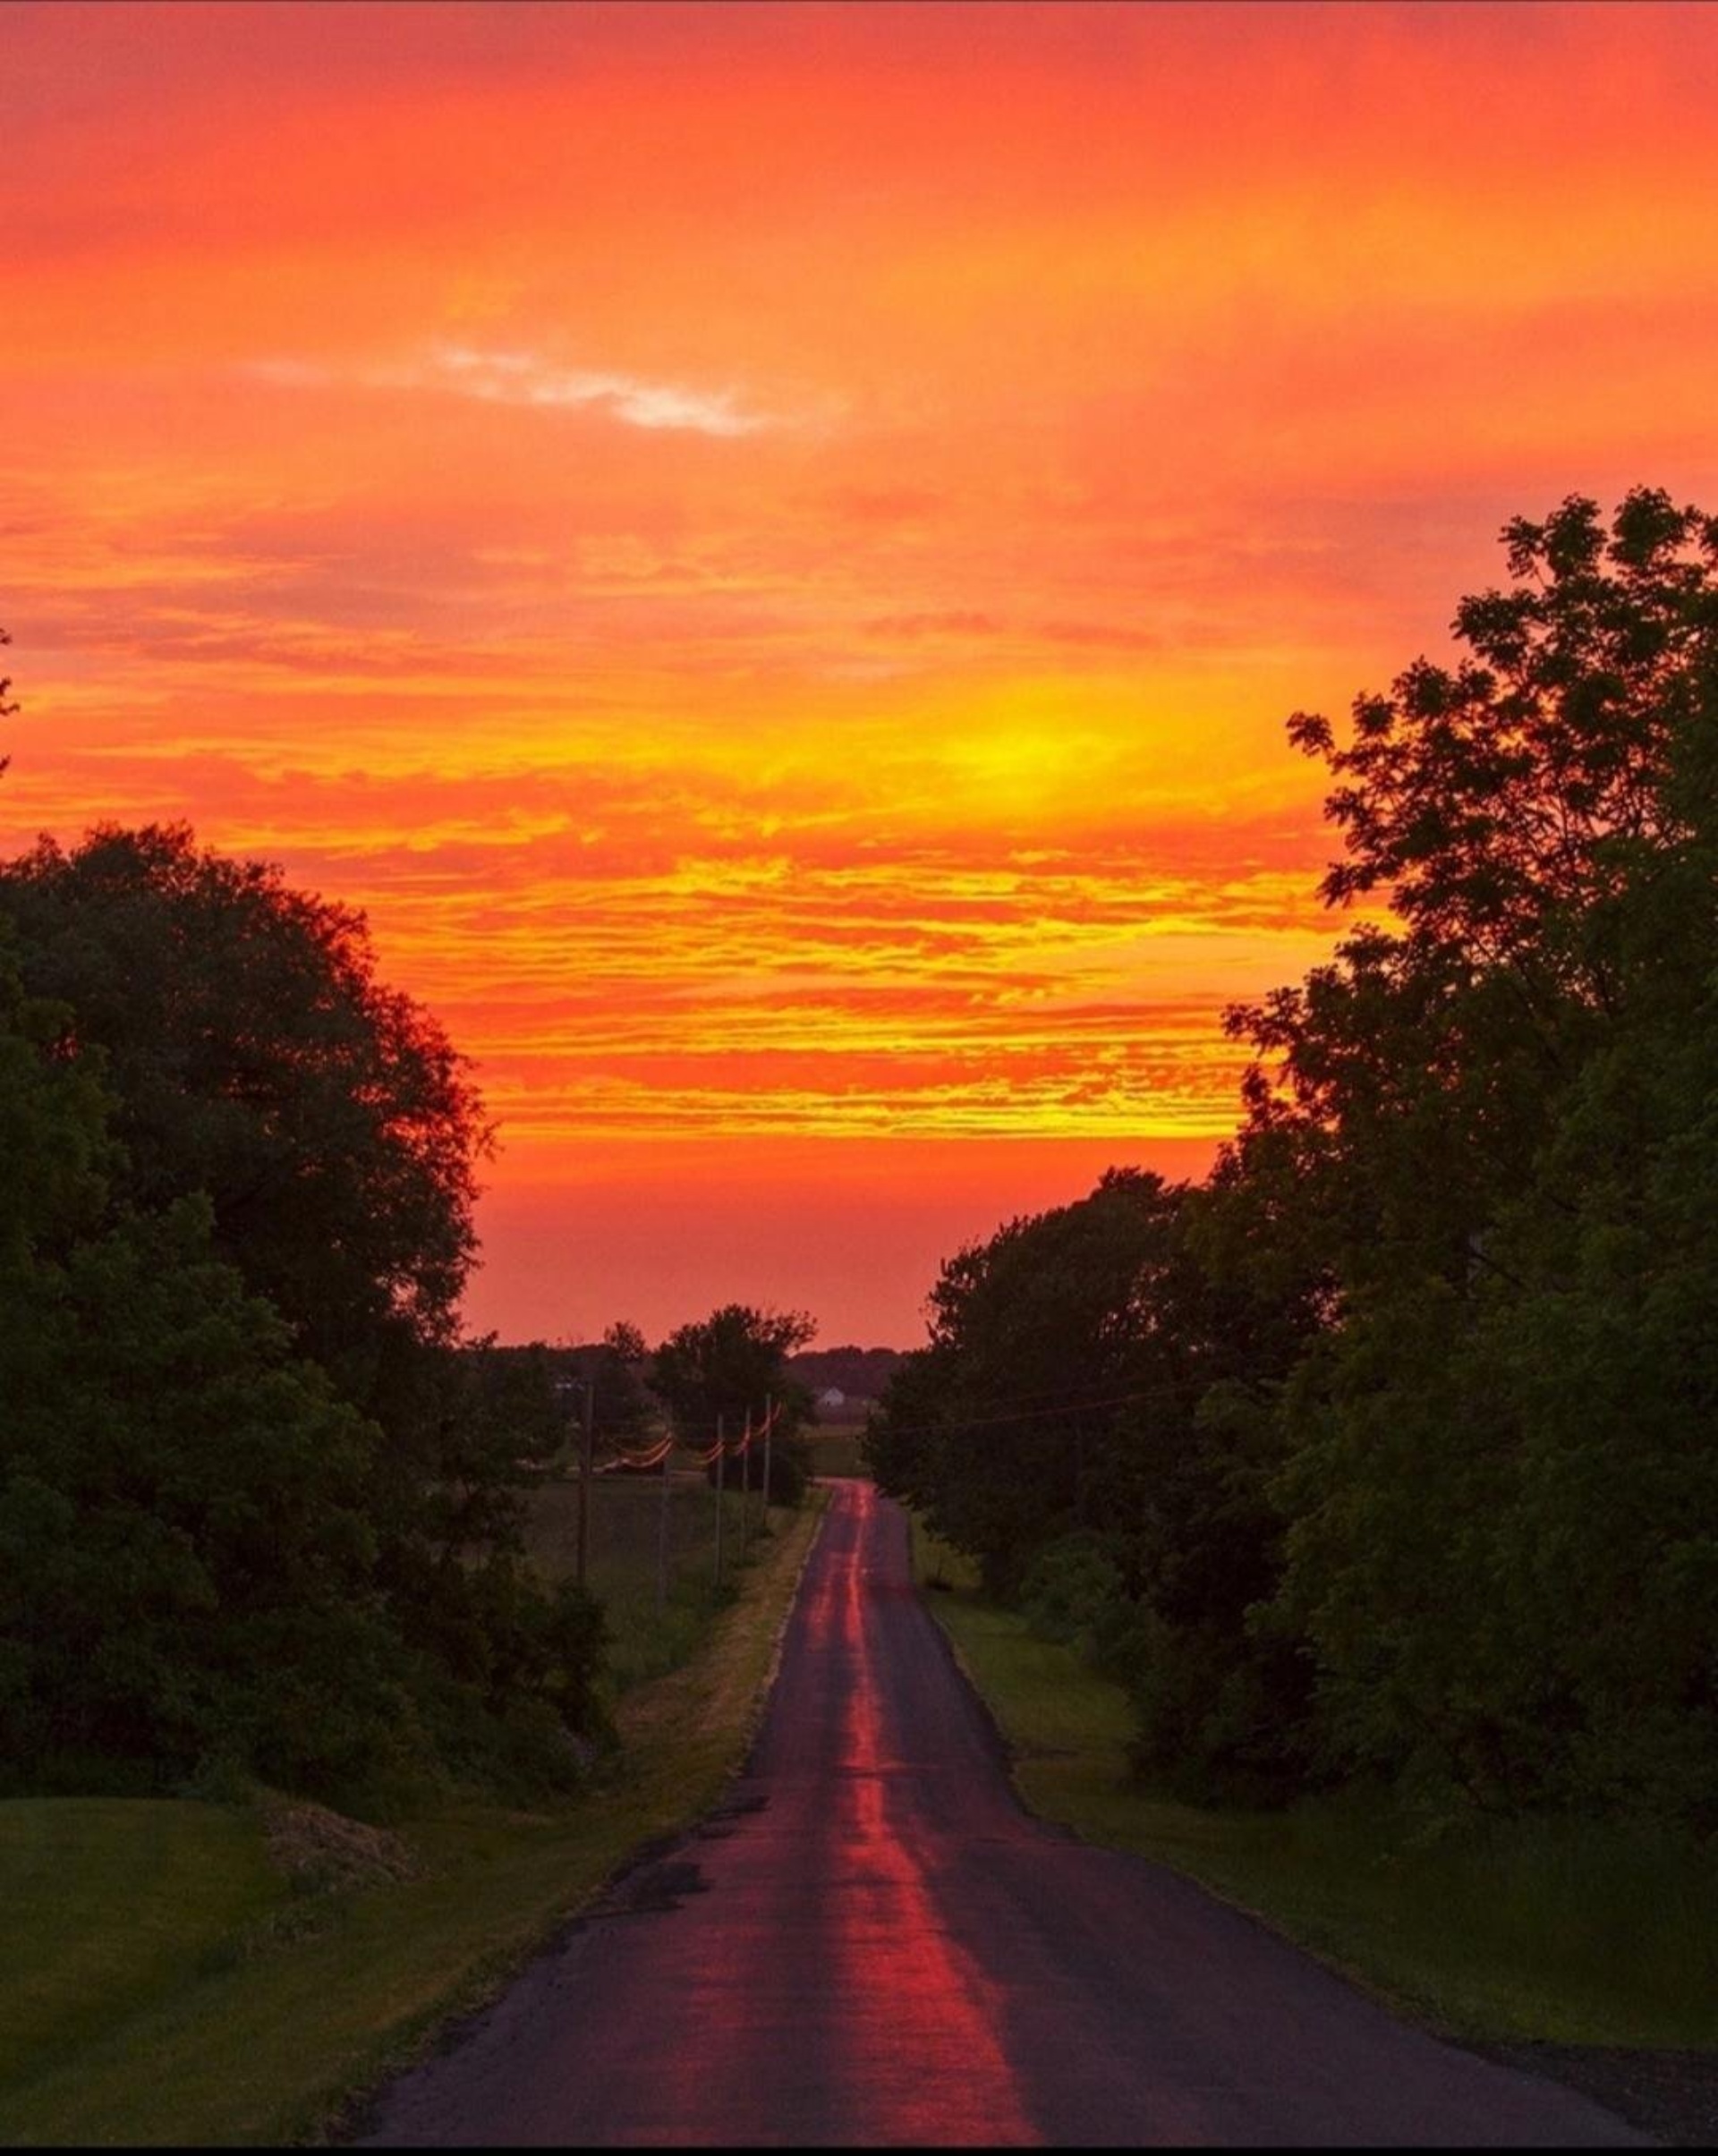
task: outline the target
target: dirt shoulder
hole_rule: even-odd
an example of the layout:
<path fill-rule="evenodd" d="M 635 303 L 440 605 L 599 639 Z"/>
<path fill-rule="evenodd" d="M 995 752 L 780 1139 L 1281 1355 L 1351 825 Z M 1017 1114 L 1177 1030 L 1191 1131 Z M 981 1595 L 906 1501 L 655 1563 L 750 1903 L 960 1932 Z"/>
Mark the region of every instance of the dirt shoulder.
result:
<path fill-rule="evenodd" d="M 1521 2043 L 1470 2047 L 1500 2062 L 1557 2080 L 1581 2092 L 1671 2146 L 1711 2148 L 1718 2144 L 1718 2054 L 1704 2051 Z"/>

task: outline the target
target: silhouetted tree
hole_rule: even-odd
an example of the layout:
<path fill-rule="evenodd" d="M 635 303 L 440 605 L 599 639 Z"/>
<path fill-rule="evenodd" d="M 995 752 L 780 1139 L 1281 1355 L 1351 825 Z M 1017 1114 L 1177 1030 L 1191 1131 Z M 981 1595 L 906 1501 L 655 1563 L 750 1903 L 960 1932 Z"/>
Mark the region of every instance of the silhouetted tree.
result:
<path fill-rule="evenodd" d="M 8 695 L 13 684 L 10 676 L 0 675 L 0 720 L 15 716 L 21 707 L 16 701 L 8 701 Z M 4 628 L 0 628 L 0 648 L 8 645 L 12 641 L 10 635 Z M 0 755 L 0 774 L 4 774 L 10 762 L 10 755 Z"/>
<path fill-rule="evenodd" d="M 197 1190 L 209 1196 L 217 1249 L 285 1317 L 301 1345 L 358 1405 L 393 1425 L 416 1411 L 407 1374 L 412 1348 L 455 1337 L 457 1303 L 475 1244 L 470 1213 L 487 1126 L 463 1060 L 423 1008 L 379 982 L 361 915 L 287 886 L 278 869 L 200 850 L 185 827 L 101 828 L 69 853 L 49 839 L 0 869 L 0 913 L 15 923 L 25 989 L 65 1011 L 61 1053 L 98 1048 L 115 1104 L 114 1133 L 125 1154 L 115 1193 L 146 1210 Z"/>
<path fill-rule="evenodd" d="M 713 1439 L 719 1422 L 729 1439 L 739 1437 L 748 1416 L 756 1423 L 769 1398 L 779 1410 L 771 1452 L 771 1498 L 778 1502 L 796 1503 L 804 1487 L 808 1462 L 796 1433 L 815 1417 L 810 1391 L 790 1375 L 787 1357 L 814 1337 L 815 1323 L 804 1311 L 780 1311 L 736 1303 L 718 1307 L 706 1320 L 680 1327 L 659 1346 L 651 1362 L 651 1386 L 668 1406 L 684 1440 L 702 1445 Z"/>
<path fill-rule="evenodd" d="M 471 1251 L 472 1160 L 484 1131 L 479 1106 L 445 1037 L 409 1000 L 378 985 L 359 919 L 288 889 L 276 871 L 197 851 L 186 832 L 104 830 L 70 855 L 47 843 L 0 870 L 0 1129 L 11 1165 L 0 1209 L 0 1395 L 8 1404 L 0 1475 L 0 1753 L 88 1779 L 91 1760 L 160 1778 L 217 1756 L 324 1794 L 448 1771 L 545 1787 L 574 1778 L 581 1741 L 604 1727 L 591 1686 L 602 1647 L 600 1613 L 574 1590 L 541 1587 L 520 1551 L 521 1466 L 514 1419 L 491 1413 L 455 1346 L 455 1297 Z"/>
<path fill-rule="evenodd" d="M 1331 1277 L 1330 1327 L 1287 1395 L 1288 1572 L 1277 1614 L 1308 1639 L 1321 1665 L 1321 1716 L 1334 1761 L 1450 1778 L 1484 1805 L 1627 1804 L 1713 1821 L 1718 1688 L 1718 1475 L 1705 1436 L 1718 1404 L 1718 1353 L 1707 1315 L 1718 1286 L 1718 1135 L 1710 1091 L 1718 1033 L 1718 521 L 1638 488 L 1606 524 L 1586 498 L 1505 530 L 1512 587 L 1463 600 L 1454 625 L 1470 655 L 1451 667 L 1417 660 L 1384 695 L 1360 698 L 1346 743 L 1323 717 L 1297 715 L 1290 733 L 1339 778 L 1327 807 L 1348 848 L 1323 884 L 1331 903 L 1387 899 L 1393 925 L 1361 925 L 1323 968 L 1232 1021 L 1259 1052 L 1237 1154 L 1244 1172 L 1274 1159 L 1279 1216 Z"/>
<path fill-rule="evenodd" d="M 1134 1690 L 1140 1760 L 1156 1775 L 1270 1795 L 1302 1778 L 1380 1772 L 1494 1808 L 1618 1809 L 1718 1827 L 1718 519 L 1637 488 L 1609 522 L 1583 497 L 1504 531 L 1511 585 L 1460 602 L 1458 663 L 1414 662 L 1384 695 L 1361 696 L 1344 740 L 1323 716 L 1296 714 L 1290 736 L 1336 776 L 1326 810 L 1347 845 L 1322 887 L 1332 906 L 1377 898 L 1389 918 L 1356 923 L 1325 964 L 1229 1019 L 1254 1050 L 1240 1129 L 1203 1189 L 1175 1195 L 1121 1180 L 951 1259 L 932 1294 L 931 1343 L 898 1372 L 868 1440 L 875 1472 L 983 1562 L 990 1584 L 1105 1656 Z M 1144 1396 L 1100 1420 L 1076 1410 L 1089 1372 Z"/>
<path fill-rule="evenodd" d="M 1043 1631 L 1080 1642 L 1132 1691 L 1138 1710 L 1140 1761 L 1203 1795 L 1218 1787 L 1260 1797 L 1283 1793 L 1301 1761 L 1308 1684 L 1294 1645 L 1254 1638 L 1249 1612 L 1279 1584 L 1281 1531 L 1267 1490 L 1277 1459 L 1269 1391 L 1293 1363 L 1314 1313 L 1299 1277 L 1257 1283 L 1228 1265 L 1212 1196 L 1130 1168 L 1110 1171 L 1085 1200 L 1014 1222 L 948 1261 L 931 1297 L 931 1343 L 899 1367 L 867 1430 L 866 1452 L 880 1486 L 920 1507 L 936 1532 L 980 1559 L 987 1588 L 1025 1607 Z"/>

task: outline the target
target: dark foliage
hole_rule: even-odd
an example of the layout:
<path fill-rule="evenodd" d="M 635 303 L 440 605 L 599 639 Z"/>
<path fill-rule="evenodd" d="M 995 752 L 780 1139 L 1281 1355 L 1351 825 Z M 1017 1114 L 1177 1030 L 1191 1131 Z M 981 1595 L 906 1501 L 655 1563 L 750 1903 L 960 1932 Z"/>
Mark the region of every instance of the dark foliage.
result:
<path fill-rule="evenodd" d="M 728 1441 L 740 1436 L 748 1422 L 761 1428 L 768 1402 L 778 1413 L 770 1447 L 770 1502 L 787 1505 L 800 1503 L 809 1477 L 809 1457 L 796 1433 L 815 1417 L 811 1394 L 789 1371 L 788 1356 L 813 1336 L 815 1324 L 806 1313 L 728 1303 L 701 1321 L 681 1326 L 657 1348 L 651 1365 L 652 1388 L 668 1405 L 683 1442 L 707 1447 L 720 1430 Z"/>
<path fill-rule="evenodd" d="M 1346 743 L 1322 718 L 1297 717 L 1294 734 L 1339 777 L 1329 808 L 1348 849 L 1325 882 L 1331 900 L 1387 896 L 1398 926 L 1357 930 L 1306 984 L 1234 1019 L 1261 1052 L 1237 1159 L 1295 1163 L 1281 1199 L 1335 1286 L 1330 1328 L 1286 1396 L 1287 1464 L 1274 1489 L 1288 1520 L 1287 1574 L 1275 1616 L 1306 1636 L 1319 1662 L 1319 1716 L 1331 1761 L 1445 1784 L 1485 1807 L 1630 1808 L 1718 1826 L 1718 1479 L 1708 1439 L 1718 1395 L 1718 1339 L 1710 1322 L 1718 1244 L 1713 1070 L 1718 1067 L 1718 522 L 1640 489 L 1605 527 L 1595 503 L 1573 497 L 1540 525 L 1518 520 L 1505 533 L 1514 588 L 1465 600 L 1455 626 L 1471 655 L 1452 669 L 1418 661 L 1382 696 L 1360 699 Z"/>
<path fill-rule="evenodd" d="M 881 1485 L 923 1507 L 936 1532 L 979 1558 L 991 1592 L 1024 1601 L 1052 1635 L 1076 1638 L 1131 1687 L 1141 1711 L 1141 1761 L 1199 1787 L 1278 1794 L 1300 1761 L 1307 1691 L 1305 1664 L 1293 1648 L 1253 1636 L 1247 1613 L 1277 1583 L 1281 1533 L 1265 1487 L 1275 1460 L 1268 1402 L 1311 1323 L 1312 1303 L 1297 1281 L 1288 1292 L 1218 1275 L 1222 1249 L 1209 1195 L 1130 1169 L 1110 1172 L 1086 1200 L 1009 1226 L 950 1260 L 931 1295 L 931 1342 L 901 1367 L 867 1433 L 867 1454 Z"/>
<path fill-rule="evenodd" d="M 106 830 L 69 855 L 48 845 L 0 870 L 0 1107 L 10 1174 L 0 1210 L 0 1396 L 8 1405 L 0 1478 L 0 1749 L 14 1783 L 157 1785 L 220 1759 L 293 1787 L 371 1802 L 453 1772 L 541 1787 L 569 1782 L 602 1722 L 591 1692 L 601 1629 L 591 1605 L 539 1588 L 517 1547 L 522 1454 L 544 1439 L 523 1396 L 454 1346 L 454 1301 L 472 1246 L 469 1207 L 481 1116 L 452 1050 L 421 1011 L 378 984 L 359 921 L 287 889 L 275 871 L 197 852 L 185 832 Z"/>
<path fill-rule="evenodd" d="M 849 1401 L 864 1402 L 878 1400 L 903 1358 L 899 1350 L 845 1345 L 824 1349 L 801 1351 L 788 1358 L 791 1372 L 816 1396 L 831 1388 L 841 1389 Z"/>
<path fill-rule="evenodd" d="M 277 869 L 200 850 L 184 827 L 102 828 L 70 853 L 48 840 L 0 869 L 0 911 L 14 922 L 25 990 L 60 1005 L 65 1015 L 57 1054 L 101 1050 L 123 1161 L 115 1171 L 115 1196 L 147 1210 L 200 1190 L 212 1203 L 215 1245 L 293 1326 L 297 1342 L 361 1407 L 387 1413 L 395 1366 L 418 1344 L 450 1342 L 472 1248 L 473 1164 L 488 1135 L 462 1060 L 422 1008 L 378 982 L 361 915 L 287 887 Z"/>
<path fill-rule="evenodd" d="M 1320 716 L 1297 714 L 1289 733 L 1336 777 L 1327 809 L 1347 847 L 1323 886 L 1332 905 L 1385 901 L 1388 921 L 1357 922 L 1326 964 L 1229 1020 L 1254 1049 L 1239 1132 L 1199 1193 L 1112 1176 L 1082 1204 L 1013 1226 L 950 1261 L 932 1295 L 931 1344 L 898 1371 L 868 1439 L 877 1474 L 982 1561 L 987 1582 L 1128 1676 L 1139 1708 L 1141 1763 L 1179 1784 L 1269 1795 L 1323 1776 L 1382 1773 L 1484 1808 L 1625 1811 L 1718 1829 L 1718 521 L 1641 488 L 1606 522 L 1583 497 L 1504 532 L 1511 585 L 1461 602 L 1455 666 L 1416 660 L 1385 694 L 1360 697 L 1345 739 Z M 1098 1386 L 1140 1396 L 1098 1412 Z"/>

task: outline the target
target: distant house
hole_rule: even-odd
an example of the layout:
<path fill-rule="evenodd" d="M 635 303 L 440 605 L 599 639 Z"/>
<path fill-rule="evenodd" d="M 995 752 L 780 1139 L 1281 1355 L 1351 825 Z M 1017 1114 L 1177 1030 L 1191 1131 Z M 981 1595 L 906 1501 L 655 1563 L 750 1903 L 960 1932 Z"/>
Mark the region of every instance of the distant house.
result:
<path fill-rule="evenodd" d="M 827 1388 L 817 1396 L 816 1405 L 821 1410 L 839 1410 L 846 1405 L 846 1396 L 841 1388 L 833 1386 Z"/>

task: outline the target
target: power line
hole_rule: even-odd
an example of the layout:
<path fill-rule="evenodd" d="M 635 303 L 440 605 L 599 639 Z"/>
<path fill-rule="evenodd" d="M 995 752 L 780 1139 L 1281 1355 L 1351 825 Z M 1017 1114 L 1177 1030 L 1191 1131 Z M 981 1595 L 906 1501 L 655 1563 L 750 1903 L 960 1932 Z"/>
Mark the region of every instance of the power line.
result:
<path fill-rule="evenodd" d="M 903 1437 L 931 1436 L 964 1430 L 986 1428 L 1098 1413 L 1111 1408 L 1167 1399 L 1182 1399 L 1196 1382 L 1199 1389 L 1205 1389 L 1205 1380 L 1189 1380 L 1169 1387 L 1160 1387 L 1104 1399 L 1064 1401 L 1056 1405 L 1009 1413 L 990 1414 L 926 1424 L 905 1426 L 889 1425 L 889 1435 Z"/>
<path fill-rule="evenodd" d="M 1067 1403 L 1076 1405 L 1098 1405 L 1103 1404 L 1101 1400 L 1081 1401 L 1076 1393 L 1066 1386 L 1047 1386 L 1039 1388 L 1025 1390 L 1010 1388 L 1009 1399 L 1026 1402 L 1040 1401 Z M 1110 1383 L 1123 1380 L 1113 1378 L 1107 1381 Z M 1105 1380 L 1093 1380 L 1096 1384 L 1102 1384 Z"/>

